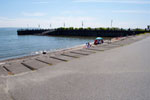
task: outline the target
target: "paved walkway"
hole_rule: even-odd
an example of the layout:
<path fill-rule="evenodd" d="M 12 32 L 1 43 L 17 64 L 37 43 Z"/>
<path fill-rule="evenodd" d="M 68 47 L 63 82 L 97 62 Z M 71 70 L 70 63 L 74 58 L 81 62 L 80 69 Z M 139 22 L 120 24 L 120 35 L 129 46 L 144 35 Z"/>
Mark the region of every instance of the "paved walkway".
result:
<path fill-rule="evenodd" d="M 113 44 L 114 47 L 111 45 L 114 49 L 103 51 L 96 51 L 100 49 L 95 46 L 95 53 L 91 54 L 87 56 L 77 58 L 72 60 L 68 62 L 64 62 L 51 66 L 42 68 L 38 70 L 32 71 L 26 72 L 28 73 L 17 74 L 13 76 L 1 77 L 0 82 L 1 83 L 0 88 L 1 92 L 0 93 L 0 98 L 4 98 L 1 100 L 149 100 L 150 98 L 150 77 L 149 79 L 150 73 L 150 53 L 149 55 L 150 47 L 150 38 L 146 38 L 146 39 L 133 43 L 129 45 L 123 46 L 125 41 L 122 42 L 122 46 L 120 47 L 117 42 Z M 125 42 L 127 43 L 129 41 L 129 40 Z M 88 51 L 93 51 L 92 49 Z"/>

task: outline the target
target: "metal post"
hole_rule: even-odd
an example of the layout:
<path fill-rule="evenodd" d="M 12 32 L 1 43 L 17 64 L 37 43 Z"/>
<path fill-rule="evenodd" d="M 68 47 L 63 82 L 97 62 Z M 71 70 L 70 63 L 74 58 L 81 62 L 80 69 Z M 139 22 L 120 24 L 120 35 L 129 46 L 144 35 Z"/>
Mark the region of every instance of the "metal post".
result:
<path fill-rule="evenodd" d="M 51 23 L 50 25 L 50 29 L 52 27 Z"/>
<path fill-rule="evenodd" d="M 111 29 L 113 26 L 113 20 L 111 20 Z"/>
<path fill-rule="evenodd" d="M 27 28 L 29 28 L 29 24 L 27 24 Z"/>
<path fill-rule="evenodd" d="M 40 28 L 40 24 L 39 23 L 38 28 Z"/>
<path fill-rule="evenodd" d="M 65 21 L 64 23 L 64 29 L 65 27 Z"/>
<path fill-rule="evenodd" d="M 82 20 L 82 29 L 84 26 L 84 24 Z"/>

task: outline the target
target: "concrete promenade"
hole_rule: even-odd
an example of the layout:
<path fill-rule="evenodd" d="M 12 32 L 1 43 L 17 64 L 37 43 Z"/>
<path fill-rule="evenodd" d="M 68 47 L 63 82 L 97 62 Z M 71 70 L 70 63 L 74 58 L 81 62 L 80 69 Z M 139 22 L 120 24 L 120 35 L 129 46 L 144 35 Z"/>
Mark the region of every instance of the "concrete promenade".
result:
<path fill-rule="evenodd" d="M 57 55 L 50 55 L 50 57 L 40 57 L 25 61 L 17 61 L 20 63 L 9 64 L 5 66 L 1 66 L 0 71 L 1 75 L 0 76 L 0 100 L 150 100 L 150 41 L 150 37 L 146 34 L 147 39 L 143 36 L 139 36 L 133 37 L 117 42 L 111 44 L 107 44 L 102 46 L 97 46 L 87 50 L 87 49 L 76 50 Z M 6 70 L 11 73 L 7 76 Z M 45 65 L 47 67 L 40 68 Z M 22 67 L 15 67 L 20 66 Z M 13 73 L 13 75 L 10 74 Z"/>

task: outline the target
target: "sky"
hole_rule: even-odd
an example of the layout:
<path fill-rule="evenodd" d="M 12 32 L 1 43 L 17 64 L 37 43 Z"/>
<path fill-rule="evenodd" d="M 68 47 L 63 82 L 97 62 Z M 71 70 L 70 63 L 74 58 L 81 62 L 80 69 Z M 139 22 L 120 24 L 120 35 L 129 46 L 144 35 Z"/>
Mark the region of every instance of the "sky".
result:
<path fill-rule="evenodd" d="M 111 27 L 111 22 L 112 20 L 112 25 L 113 27 L 126 28 L 146 28 L 148 24 L 149 26 L 150 24 L 150 0 L 1 0 L 0 3 L 0 27 L 18 27 L 23 28 L 36 27 L 40 26 L 42 28 L 54 28 L 63 27 L 65 24 L 65 27 L 82 27 L 82 21 L 84 26 L 85 27 Z"/>

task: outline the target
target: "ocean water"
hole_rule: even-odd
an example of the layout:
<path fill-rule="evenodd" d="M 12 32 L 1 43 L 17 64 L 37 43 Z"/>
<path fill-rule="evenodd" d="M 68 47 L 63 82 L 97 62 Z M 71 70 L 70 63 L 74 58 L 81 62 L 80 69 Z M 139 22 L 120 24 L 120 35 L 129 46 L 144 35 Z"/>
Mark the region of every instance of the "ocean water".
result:
<path fill-rule="evenodd" d="M 43 36 L 18 36 L 17 33 L 17 28 L 0 28 L 0 60 L 4 60 L 12 58 L 22 57 L 24 56 L 33 55 L 38 52 L 46 50 L 47 51 L 52 51 L 60 49 L 72 47 L 78 45 L 85 44 L 87 42 L 93 42 L 95 38 L 96 37 L 65 37 Z"/>

